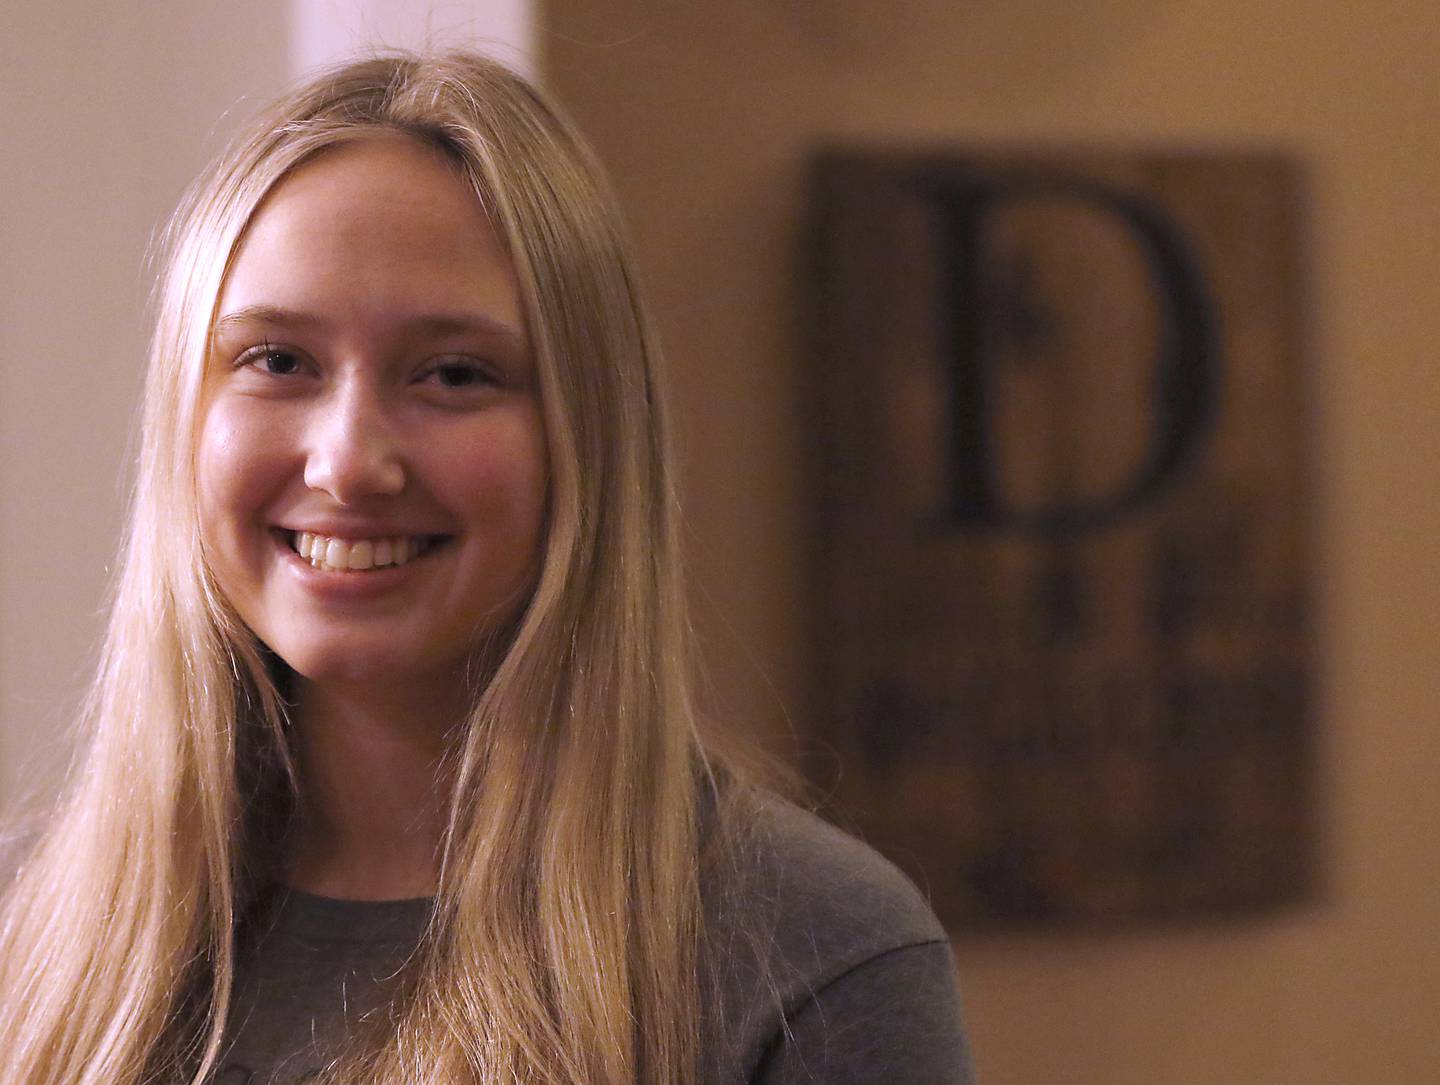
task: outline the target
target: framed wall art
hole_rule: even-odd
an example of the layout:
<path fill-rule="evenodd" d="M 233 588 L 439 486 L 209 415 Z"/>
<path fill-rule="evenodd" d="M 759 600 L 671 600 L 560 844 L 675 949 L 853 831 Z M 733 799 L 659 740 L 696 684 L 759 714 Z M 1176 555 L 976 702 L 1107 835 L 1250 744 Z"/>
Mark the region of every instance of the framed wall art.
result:
<path fill-rule="evenodd" d="M 811 371 L 818 467 L 812 604 L 815 700 L 806 768 L 834 811 L 920 881 L 952 929 L 1019 923 L 1141 919 L 1251 911 L 1303 900 L 1316 884 L 1308 505 L 1302 169 L 1286 156 L 1260 153 L 829 152 L 814 170 L 819 268 L 818 347 Z"/>

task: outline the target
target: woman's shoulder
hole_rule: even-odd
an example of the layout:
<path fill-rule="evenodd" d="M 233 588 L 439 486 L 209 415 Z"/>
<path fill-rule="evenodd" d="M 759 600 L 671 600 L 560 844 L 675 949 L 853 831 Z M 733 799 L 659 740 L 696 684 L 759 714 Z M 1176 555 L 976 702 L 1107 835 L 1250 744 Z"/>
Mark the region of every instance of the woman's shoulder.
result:
<path fill-rule="evenodd" d="M 722 847 L 701 878 L 706 923 L 703 994 L 712 1031 L 707 1059 L 720 1070 L 714 1081 L 747 1081 L 801 1033 L 807 1020 L 851 1016 L 858 1021 L 874 1020 L 877 1003 L 919 1022 L 925 1014 L 939 1014 L 944 1029 L 953 1025 L 956 1045 L 961 1044 L 953 965 L 946 933 L 915 884 L 872 848 L 808 812 L 771 794 L 750 795 L 720 818 Z M 900 1027 L 867 1035 L 867 1049 L 883 1054 L 909 1030 Z"/>
<path fill-rule="evenodd" d="M 877 851 L 816 815 L 773 794 L 755 790 L 724 818 L 724 844 L 717 859 L 708 866 L 701 886 L 709 922 L 734 935 L 741 928 L 768 933 L 786 958 L 838 954 L 841 960 L 914 943 L 946 940 L 946 933 L 916 885 Z"/>

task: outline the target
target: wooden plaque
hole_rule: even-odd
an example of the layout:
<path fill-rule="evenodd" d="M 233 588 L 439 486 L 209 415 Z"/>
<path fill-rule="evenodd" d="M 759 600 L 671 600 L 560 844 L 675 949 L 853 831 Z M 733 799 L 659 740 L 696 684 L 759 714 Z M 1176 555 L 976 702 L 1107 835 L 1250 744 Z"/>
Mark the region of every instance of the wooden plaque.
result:
<path fill-rule="evenodd" d="M 1288 159 L 1261 154 L 956 154 L 825 154 L 816 167 L 820 266 L 819 337 L 813 387 L 820 464 L 813 603 L 816 692 L 808 770 L 838 815 L 917 878 L 952 929 L 1037 920 L 1148 918 L 1259 909 L 1303 899 L 1315 883 L 1308 577 L 1300 170 Z"/>

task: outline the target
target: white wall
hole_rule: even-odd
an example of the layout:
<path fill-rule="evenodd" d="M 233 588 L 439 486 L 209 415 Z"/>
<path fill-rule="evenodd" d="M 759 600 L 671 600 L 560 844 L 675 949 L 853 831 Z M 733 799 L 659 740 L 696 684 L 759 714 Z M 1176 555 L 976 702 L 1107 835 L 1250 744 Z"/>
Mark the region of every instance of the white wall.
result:
<path fill-rule="evenodd" d="M 289 56 L 292 69 L 299 72 L 365 48 L 388 47 L 419 49 L 463 45 L 482 49 L 525 73 L 534 75 L 534 0 L 290 0 Z"/>
<path fill-rule="evenodd" d="M 476 43 L 525 68 L 530 54 L 530 0 L 268 0 L 101 4 L 88 0 L 0 0 L 0 806 L 52 794 L 69 749 L 65 737 L 97 641 L 124 502 L 145 338 L 143 311 L 151 280 L 143 259 L 151 237 L 188 182 L 242 119 L 301 71 L 370 43 L 397 46 Z"/>

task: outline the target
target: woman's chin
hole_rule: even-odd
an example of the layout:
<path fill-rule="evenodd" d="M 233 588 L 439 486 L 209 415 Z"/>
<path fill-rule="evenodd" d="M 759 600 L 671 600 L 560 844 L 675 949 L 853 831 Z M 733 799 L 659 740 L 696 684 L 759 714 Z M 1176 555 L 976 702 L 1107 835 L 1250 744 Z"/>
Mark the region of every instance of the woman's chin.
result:
<path fill-rule="evenodd" d="M 438 686 L 450 680 L 459 681 L 464 669 L 458 661 L 444 662 L 410 657 L 393 643 L 371 646 L 348 646 L 342 650 L 326 650 L 314 645 L 279 654 L 303 684 L 338 692 L 370 693 L 385 699 L 401 696 L 411 689 L 434 696 L 440 692 Z"/>

